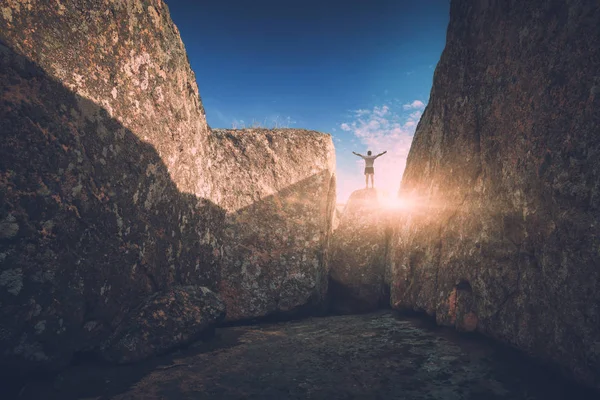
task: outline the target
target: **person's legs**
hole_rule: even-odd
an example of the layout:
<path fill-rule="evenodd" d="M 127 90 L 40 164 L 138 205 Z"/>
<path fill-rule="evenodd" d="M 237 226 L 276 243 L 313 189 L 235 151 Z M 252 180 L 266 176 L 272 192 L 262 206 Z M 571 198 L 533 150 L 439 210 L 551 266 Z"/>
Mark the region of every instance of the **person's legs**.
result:
<path fill-rule="evenodd" d="M 365 172 L 365 178 L 366 188 L 368 188 L 369 174 L 366 174 Z"/>
<path fill-rule="evenodd" d="M 374 174 L 371 174 L 371 185 L 373 189 L 374 187 Z"/>

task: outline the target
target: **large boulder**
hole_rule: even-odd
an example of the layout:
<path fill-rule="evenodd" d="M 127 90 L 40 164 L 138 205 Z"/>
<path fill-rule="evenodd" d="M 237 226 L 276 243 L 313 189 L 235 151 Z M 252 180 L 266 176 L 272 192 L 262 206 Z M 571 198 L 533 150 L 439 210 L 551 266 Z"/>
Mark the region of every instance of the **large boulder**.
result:
<path fill-rule="evenodd" d="M 300 130 L 209 131 L 196 84 L 179 33 L 161 0 L 126 0 L 115 2 L 84 0 L 57 2 L 35 0 L 2 4 L 0 16 L 0 123 L 3 133 L 0 148 L 0 368 L 15 374 L 59 368 L 68 363 L 75 352 L 112 348 L 109 358 L 118 360 L 117 345 L 104 339 L 121 335 L 122 323 L 156 293 L 171 293 L 174 287 L 201 286 L 223 295 L 232 321 L 298 310 L 321 303 L 327 287 L 327 250 L 335 198 L 335 155 L 330 135 Z M 121 357 L 131 361 L 186 341 L 198 331 L 186 324 L 183 333 L 157 345 L 153 339 Z M 183 308 L 187 303 L 168 305 L 160 301 L 146 305 L 160 314 L 159 306 Z M 192 315 L 203 313 L 195 307 Z"/>
<path fill-rule="evenodd" d="M 144 298 L 175 285 L 197 285 L 218 290 L 221 236 L 224 214 L 208 197 L 207 151 L 209 132 L 194 76 L 189 65 L 184 47 L 163 1 L 131 0 L 104 2 L 80 0 L 67 2 L 34 0 L 2 2 L 0 17 L 0 205 L 0 368 L 11 374 L 60 367 L 69 362 L 74 352 L 97 347 Z"/>
<path fill-rule="evenodd" d="M 158 292 L 152 295 L 126 317 L 122 323 L 111 336 L 102 346 L 102 356 L 107 360 L 120 363 L 129 363 L 139 361 L 158 354 L 164 353 L 179 346 L 191 343 L 199 338 L 224 318 L 225 314 L 225 306 L 215 293 L 204 287 L 192 286 L 176 286 L 163 292 Z"/>
<path fill-rule="evenodd" d="M 224 232 L 220 293 L 227 306 L 227 321 L 250 319 L 275 314 L 290 314 L 308 310 L 322 304 L 327 288 L 327 252 L 335 203 L 335 152 L 330 135 L 298 129 L 248 129 L 244 130 L 214 130 L 211 139 L 211 172 L 214 178 L 213 183 L 220 195 L 216 201 L 227 211 Z"/>
<path fill-rule="evenodd" d="M 327 287 L 327 251 L 335 198 L 335 155 L 330 135 L 300 130 L 209 131 L 197 87 L 179 34 L 164 3 L 159 0 L 127 0 L 107 3 L 88 0 L 57 2 L 35 1 L 3 3 L 0 15 L 0 124 L 3 133 L 0 150 L 0 368 L 16 374 L 58 368 L 68 363 L 75 352 L 104 350 L 106 358 L 120 360 L 118 343 L 140 342 L 122 360 L 139 359 L 187 341 L 201 328 L 185 324 L 169 341 L 157 343 L 156 333 L 132 332 L 122 336 L 123 323 L 142 307 L 180 309 L 189 303 L 173 304 L 152 300 L 157 292 L 169 297 L 175 287 L 201 286 L 223 295 L 232 321 L 283 312 L 293 312 L 321 303 Z M 203 315 L 200 307 L 194 307 L 191 315 Z M 141 335 L 150 338 L 147 343 L 135 339 Z M 177 294 L 174 301 L 186 300 Z"/>
<path fill-rule="evenodd" d="M 496 1 L 452 0 L 446 47 L 436 69 L 430 100 L 417 129 L 402 182 L 401 196 L 414 201 L 414 208 L 396 230 L 391 271 L 393 282 L 391 294 L 394 307 L 423 310 L 436 316 L 437 322 L 464 330 L 476 330 L 517 347 L 566 370 L 583 382 L 600 387 L 600 148 L 598 137 L 600 125 L 600 9 L 595 1 Z"/>
<path fill-rule="evenodd" d="M 389 286 L 385 279 L 388 230 L 389 227 L 386 210 L 380 202 L 378 192 L 374 189 L 362 189 L 352 193 L 343 211 L 339 225 L 332 236 L 330 247 L 330 277 L 328 294 L 331 308 L 334 312 L 349 313 L 370 311 L 389 304 Z"/>

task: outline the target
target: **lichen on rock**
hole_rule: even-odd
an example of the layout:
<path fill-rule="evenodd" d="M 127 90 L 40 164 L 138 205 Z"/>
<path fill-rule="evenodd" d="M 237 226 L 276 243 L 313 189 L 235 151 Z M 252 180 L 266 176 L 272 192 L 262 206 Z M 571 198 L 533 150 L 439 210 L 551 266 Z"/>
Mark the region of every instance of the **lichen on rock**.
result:
<path fill-rule="evenodd" d="M 108 2 L 81 0 L 67 2 L 32 0 L 25 2 L 3 2 L 0 17 L 0 125 L 3 131 L 0 146 L 0 299 L 0 325 L 7 329 L 0 339 L 0 368 L 10 374 L 60 368 L 69 363 L 74 352 L 98 348 L 102 341 L 141 299 L 175 285 L 198 285 L 217 290 L 220 258 L 214 252 L 220 248 L 224 211 L 202 193 L 209 177 L 205 163 L 209 132 L 197 88 L 181 39 L 162 1 L 131 0 Z M 98 321 L 94 329 L 86 329 L 91 321 Z M 211 231 L 211 242 L 201 240 Z"/>
<path fill-rule="evenodd" d="M 212 328 L 225 317 L 225 306 L 215 293 L 204 287 L 190 286 L 175 286 L 163 292 L 157 292 L 144 301 L 139 307 L 131 312 L 111 336 L 102 346 L 102 356 L 106 359 L 114 362 L 123 363 L 137 362 L 155 355 L 164 353 L 179 346 L 191 343 Z"/>
<path fill-rule="evenodd" d="M 178 32 L 163 0 L 126 0 L 117 2 L 29 0 L 3 3 L 0 18 L 0 124 L 3 136 L 0 145 L 0 312 L 0 368 L 9 375 L 60 369 L 69 363 L 74 353 L 119 348 L 115 343 L 105 344 L 146 298 L 182 287 L 205 287 L 224 298 L 232 319 L 252 318 L 316 305 L 324 296 L 326 288 L 326 256 L 335 191 L 335 159 L 330 135 L 304 130 L 251 130 L 234 132 L 209 130 L 195 79 Z M 125 342 L 139 344 L 125 359 L 139 359 L 172 347 L 197 333 L 197 327 L 187 325 L 169 341 L 151 344 L 138 341 L 138 336 L 123 336 Z M 147 307 L 181 307 L 185 303 L 168 305 L 159 302 Z M 109 359 L 120 360 L 113 352 Z"/>
<path fill-rule="evenodd" d="M 475 330 L 515 346 L 566 370 L 582 382 L 599 387 L 600 360 L 594 350 L 600 333 L 600 196 L 599 143 L 600 97 L 595 95 L 600 67 L 600 8 L 588 1 L 550 2 L 487 2 L 453 0 L 446 46 L 436 69 L 430 99 L 416 131 L 402 182 L 401 196 L 417 204 L 397 227 L 393 245 L 391 302 L 395 307 L 422 310 L 436 317 L 439 323 L 467 330 Z"/>
<path fill-rule="evenodd" d="M 335 154 L 331 137 L 326 134 L 298 129 L 249 129 L 245 130 L 214 130 L 211 139 L 211 171 L 214 185 L 220 194 L 218 202 L 227 212 L 224 230 L 220 293 L 227 306 L 227 321 L 250 319 L 278 313 L 289 313 L 321 303 L 327 289 L 327 251 L 335 202 Z"/>

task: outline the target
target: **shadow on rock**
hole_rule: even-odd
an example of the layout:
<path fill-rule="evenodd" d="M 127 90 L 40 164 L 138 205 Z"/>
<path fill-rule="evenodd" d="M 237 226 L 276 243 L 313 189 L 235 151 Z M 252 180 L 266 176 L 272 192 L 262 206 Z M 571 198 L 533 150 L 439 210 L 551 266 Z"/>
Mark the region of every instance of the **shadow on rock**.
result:
<path fill-rule="evenodd" d="M 167 297 L 174 286 L 185 286 L 197 291 L 217 290 L 219 280 L 219 258 L 214 252 L 220 245 L 224 213 L 221 208 L 207 200 L 178 190 L 160 156 L 152 146 L 143 142 L 99 105 L 76 94 L 44 72 L 39 66 L 0 43 L 0 117 L 3 138 L 0 148 L 0 218 L 3 229 L 0 238 L 1 261 L 0 282 L 1 367 L 4 377 L 15 377 L 60 369 L 67 365 L 75 352 L 111 351 L 106 339 L 136 318 L 137 307 L 159 292 Z M 194 307 L 182 307 L 180 317 L 193 319 L 206 316 L 205 327 L 215 324 L 216 316 Z M 159 349 L 165 351 L 185 342 L 194 335 L 181 335 Z"/>

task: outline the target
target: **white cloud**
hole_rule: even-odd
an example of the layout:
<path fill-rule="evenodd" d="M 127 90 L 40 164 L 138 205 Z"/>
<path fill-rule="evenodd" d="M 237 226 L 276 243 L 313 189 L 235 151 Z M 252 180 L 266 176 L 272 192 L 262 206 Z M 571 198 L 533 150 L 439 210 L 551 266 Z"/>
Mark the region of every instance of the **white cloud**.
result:
<path fill-rule="evenodd" d="M 234 119 L 235 120 L 231 121 L 231 128 L 234 129 L 240 129 L 245 128 L 245 124 L 244 120 L 240 120 Z"/>
<path fill-rule="evenodd" d="M 394 107 L 387 105 L 378 106 L 370 110 L 355 110 L 353 119 L 340 125 L 341 129 L 352 133 L 363 147 L 351 149 L 364 155 L 369 149 L 375 154 L 388 150 L 386 154 L 377 159 L 375 163 L 375 187 L 395 195 L 398 191 L 415 130 L 425 104 L 418 100 L 414 100 L 406 109 L 406 105 Z M 364 161 L 357 157 L 352 164 L 351 170 L 338 170 L 338 202 L 345 202 L 353 191 L 365 187 L 363 171 Z M 344 153 L 337 158 L 355 156 Z M 351 142 L 356 144 L 356 140 L 352 138 Z M 408 110 L 417 110 L 407 114 Z"/>
<path fill-rule="evenodd" d="M 372 113 L 379 117 L 383 117 L 385 115 L 389 112 L 389 107 L 386 105 L 385 105 L 381 107 L 375 107 Z M 368 113 L 364 114 L 362 115 L 368 115 Z"/>
<path fill-rule="evenodd" d="M 412 103 L 408 104 L 404 104 L 403 107 L 404 110 L 418 109 L 422 109 L 426 106 L 425 105 L 422 101 L 418 100 L 414 100 Z"/>
<path fill-rule="evenodd" d="M 410 114 L 409 117 L 410 119 L 417 120 L 417 122 L 420 118 L 422 114 L 422 111 L 418 110 L 420 111 L 416 111 Z"/>

